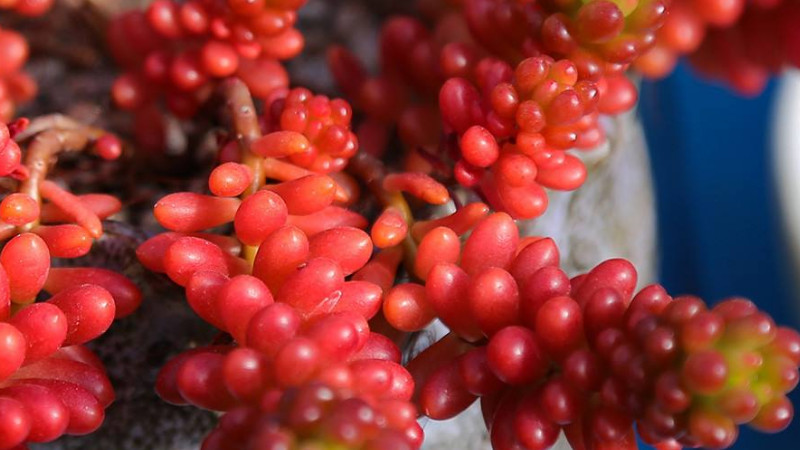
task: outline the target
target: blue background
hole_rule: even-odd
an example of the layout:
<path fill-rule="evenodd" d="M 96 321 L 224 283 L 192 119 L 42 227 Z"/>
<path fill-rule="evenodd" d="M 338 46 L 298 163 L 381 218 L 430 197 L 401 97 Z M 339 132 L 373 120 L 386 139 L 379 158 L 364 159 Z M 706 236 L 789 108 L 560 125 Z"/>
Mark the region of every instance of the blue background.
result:
<path fill-rule="evenodd" d="M 723 87 L 699 79 L 683 64 L 670 78 L 656 82 L 645 82 L 641 88 L 640 111 L 646 130 L 655 182 L 658 215 L 661 281 L 672 294 L 692 293 L 712 302 L 734 295 L 749 297 L 784 325 L 800 326 L 796 321 L 798 304 L 791 281 L 794 277 L 789 266 L 780 226 L 780 211 L 771 174 L 770 145 L 770 122 L 776 87 L 775 81 L 758 98 L 742 98 Z M 743 427 L 736 449 L 800 449 L 800 421 L 796 417 L 789 429 L 777 435 L 760 434 Z M 800 395 L 796 389 L 791 397 L 795 405 L 800 405 Z"/>

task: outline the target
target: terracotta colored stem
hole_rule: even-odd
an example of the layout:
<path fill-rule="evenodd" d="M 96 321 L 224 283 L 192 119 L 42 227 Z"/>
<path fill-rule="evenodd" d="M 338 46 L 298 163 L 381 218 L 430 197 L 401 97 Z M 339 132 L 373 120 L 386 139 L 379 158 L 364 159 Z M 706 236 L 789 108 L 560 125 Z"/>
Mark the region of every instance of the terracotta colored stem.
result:
<path fill-rule="evenodd" d="M 242 81 L 236 78 L 232 78 L 225 81 L 221 87 L 226 109 L 230 116 L 231 125 L 242 159 L 242 163 L 246 165 L 253 171 L 253 182 L 240 197 L 244 198 L 257 192 L 265 183 L 264 158 L 251 152 L 251 144 L 262 136 L 255 106 L 248 88 Z M 252 265 L 258 249 L 257 247 L 244 245 L 243 250 L 243 257 Z"/>
<path fill-rule="evenodd" d="M 258 191 L 265 183 L 265 178 L 263 164 L 263 158 L 250 152 L 251 144 L 262 136 L 255 106 L 251 95 L 246 85 L 236 77 L 223 82 L 221 89 L 226 102 L 226 108 L 230 116 L 231 124 L 237 144 L 242 156 L 242 162 L 251 168 L 254 175 L 252 183 L 242 196 L 246 197 Z"/>
<path fill-rule="evenodd" d="M 97 128 L 85 126 L 65 116 L 57 115 L 52 115 L 33 121 L 28 129 L 16 136 L 15 140 L 22 142 L 30 137 L 24 164 L 29 172 L 28 178 L 22 181 L 17 192 L 26 194 L 41 204 L 41 197 L 40 190 L 41 184 L 46 178 L 49 170 L 56 162 L 59 154 L 66 152 L 85 151 L 93 141 L 107 133 Z M 27 231 L 39 225 L 39 219 L 24 226 L 21 231 Z"/>
<path fill-rule="evenodd" d="M 348 162 L 348 171 L 365 183 L 370 190 L 384 207 L 393 207 L 397 209 L 408 225 L 409 231 L 413 227 L 414 221 L 413 215 L 407 202 L 401 192 L 390 192 L 383 188 L 383 180 L 386 175 L 386 168 L 380 160 L 365 152 L 359 152 Z M 416 256 L 417 245 L 409 232 L 403 242 L 404 256 L 404 264 L 409 272 L 412 273 Z"/>

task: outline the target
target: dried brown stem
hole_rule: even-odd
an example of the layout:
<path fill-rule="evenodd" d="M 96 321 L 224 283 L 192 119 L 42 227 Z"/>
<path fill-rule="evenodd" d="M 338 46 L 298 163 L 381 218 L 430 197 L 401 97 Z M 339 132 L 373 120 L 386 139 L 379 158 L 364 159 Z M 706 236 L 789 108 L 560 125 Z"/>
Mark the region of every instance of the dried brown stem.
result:
<path fill-rule="evenodd" d="M 41 116 L 34 119 L 30 122 L 26 128 L 15 136 L 16 142 L 22 142 L 38 134 L 48 130 L 72 130 L 87 129 L 94 133 L 98 133 L 103 134 L 102 130 L 90 127 L 68 116 L 61 114 L 51 114 L 49 115 Z"/>
<path fill-rule="evenodd" d="M 100 55 L 96 52 L 94 48 L 87 46 L 77 46 L 73 44 L 67 43 L 53 35 L 32 34 L 28 38 L 29 45 L 34 53 L 49 55 L 64 61 L 68 64 L 81 69 L 90 69 L 96 66 L 100 59 Z"/>

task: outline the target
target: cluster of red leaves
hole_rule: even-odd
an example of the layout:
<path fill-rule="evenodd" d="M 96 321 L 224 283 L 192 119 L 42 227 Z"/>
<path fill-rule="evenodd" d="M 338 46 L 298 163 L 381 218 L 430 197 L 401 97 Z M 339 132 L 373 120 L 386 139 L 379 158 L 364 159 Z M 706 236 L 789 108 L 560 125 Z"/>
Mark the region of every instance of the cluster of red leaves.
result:
<path fill-rule="evenodd" d="M 747 424 L 766 433 L 784 430 L 794 414 L 786 395 L 799 381 L 800 334 L 786 327 L 777 327 L 770 317 L 745 299 L 728 299 L 709 309 L 699 298 L 688 296 L 672 298 L 658 285 L 648 286 L 634 296 L 638 276 L 630 263 L 621 259 L 605 261 L 586 273 L 570 278 L 559 267 L 559 253 L 552 239 L 520 238 L 511 217 L 497 212 L 480 220 L 462 246 L 451 227 L 432 228 L 423 240 L 436 242 L 436 252 L 426 251 L 421 244 L 415 263 L 416 274 L 425 284 L 408 283 L 395 286 L 385 295 L 384 310 L 387 322 L 402 330 L 420 329 L 438 317 L 452 332 L 417 356 L 407 365 L 418 385 L 416 399 L 423 413 L 437 420 L 452 418 L 479 398 L 494 449 L 547 448 L 553 445 L 563 429 L 573 448 L 637 448 L 633 425 L 642 439 L 661 448 L 695 447 L 722 448 L 732 445 L 738 435 L 737 425 Z"/>
<path fill-rule="evenodd" d="M 506 211 L 518 218 L 536 218 L 546 210 L 547 196 L 543 187 L 560 190 L 573 190 L 585 180 L 585 168 L 579 159 L 564 152 L 569 148 L 593 149 L 604 141 L 604 134 L 598 123 L 599 114 L 616 114 L 631 108 L 636 99 L 635 88 L 620 72 L 589 70 L 570 60 L 552 60 L 560 54 L 535 51 L 517 53 L 509 50 L 522 43 L 493 46 L 485 42 L 487 23 L 474 23 L 481 15 L 471 14 L 472 9 L 485 7 L 467 1 L 463 12 L 455 10 L 441 16 L 433 30 L 429 30 L 421 21 L 406 17 L 391 18 L 384 25 L 381 36 L 381 74 L 370 78 L 355 56 L 342 47 L 335 47 L 329 53 L 329 62 L 340 87 L 368 117 L 360 130 L 365 150 L 379 156 L 385 151 L 389 127 L 395 127 L 407 150 L 405 169 L 425 172 L 476 190 L 496 209 Z M 508 3 L 503 17 L 519 28 L 525 14 L 522 5 Z M 508 19 L 508 14 L 520 14 L 519 20 Z M 498 46 L 509 52 L 496 52 Z"/>
<path fill-rule="evenodd" d="M 13 448 L 25 442 L 49 442 L 64 434 L 88 434 L 102 425 L 105 409 L 114 400 L 114 393 L 103 366 L 94 354 L 82 345 L 104 333 L 115 319 L 130 315 L 141 303 L 140 292 L 127 278 L 110 270 L 88 267 L 51 267 L 52 258 L 74 258 L 87 254 L 94 240 L 103 234 L 101 219 L 118 212 L 122 205 L 114 197 L 102 194 L 74 195 L 46 177 L 49 166 L 60 152 L 88 147 L 101 156 L 112 159 L 120 155 L 120 144 L 114 136 L 68 122 L 66 128 L 49 128 L 49 121 L 36 122 L 26 131 L 27 121 L 21 119 L 8 127 L 0 122 L 0 154 L 3 162 L 0 175 L 17 184 L 17 192 L 7 194 L 0 203 L 0 238 L 4 241 L 0 255 L 0 383 L 0 448 Z"/>
<path fill-rule="evenodd" d="M 16 32 L 0 27 L 0 64 L 0 122 L 7 122 L 13 119 L 17 104 L 28 100 L 34 96 L 36 91 L 36 84 L 22 69 L 28 58 L 28 45 L 24 38 Z"/>
<path fill-rule="evenodd" d="M 114 18 L 108 29 L 108 41 L 113 55 L 125 73 L 116 80 L 111 94 L 118 107 L 134 111 L 138 141 L 158 150 L 163 144 L 163 117 L 156 103 L 163 101 L 170 112 L 180 118 L 191 119 L 211 95 L 218 81 L 233 75 L 243 79 L 256 97 L 264 98 L 275 89 L 288 86 L 288 74 L 279 61 L 293 57 L 303 49 L 303 37 L 293 26 L 296 20 L 296 12 L 306 0 L 195 0 L 184 2 L 169 0 L 155 0 L 144 10 L 132 10 Z"/>

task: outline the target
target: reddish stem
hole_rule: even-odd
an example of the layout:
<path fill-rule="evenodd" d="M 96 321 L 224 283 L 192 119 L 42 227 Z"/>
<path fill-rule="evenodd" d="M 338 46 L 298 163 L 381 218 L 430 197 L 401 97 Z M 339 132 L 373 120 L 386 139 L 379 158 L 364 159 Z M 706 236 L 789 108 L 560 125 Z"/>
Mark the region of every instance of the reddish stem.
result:
<path fill-rule="evenodd" d="M 244 198 L 256 192 L 264 185 L 265 181 L 263 157 L 254 154 L 251 150 L 252 143 L 259 139 L 262 135 L 253 99 L 246 85 L 237 78 L 232 78 L 225 81 L 221 86 L 222 94 L 226 101 L 226 107 L 230 115 L 231 124 L 238 147 L 242 156 L 242 163 L 247 165 L 252 171 L 254 176 L 251 185 L 242 196 Z"/>
<path fill-rule="evenodd" d="M 59 154 L 65 152 L 83 151 L 95 140 L 107 133 L 101 129 L 83 125 L 72 119 L 61 115 L 51 115 L 33 121 L 25 131 L 18 134 L 15 138 L 19 143 L 31 137 L 24 164 L 29 173 L 27 178 L 21 182 L 18 191 L 28 195 L 41 204 L 41 198 L 40 189 L 50 169 L 56 162 Z M 23 226 L 21 231 L 27 231 L 39 225 L 39 219 Z"/>
<path fill-rule="evenodd" d="M 244 198 L 257 192 L 266 182 L 264 163 L 264 158 L 251 152 L 252 143 L 262 136 L 255 106 L 249 90 L 243 82 L 237 78 L 230 78 L 222 83 L 221 91 L 226 103 L 226 109 L 230 115 L 231 125 L 242 159 L 242 163 L 246 165 L 252 170 L 253 176 L 251 184 L 240 197 Z M 243 250 L 243 256 L 252 266 L 258 247 L 244 245 Z"/>

